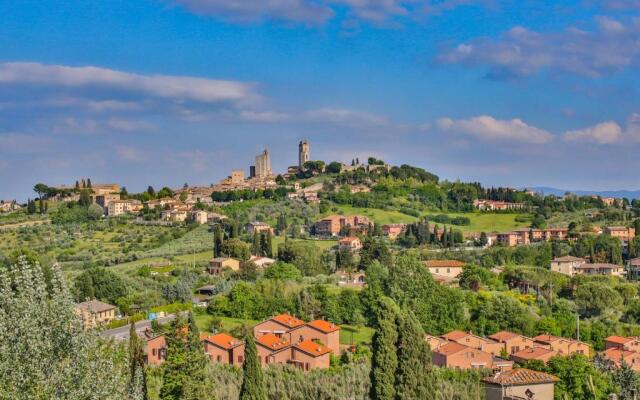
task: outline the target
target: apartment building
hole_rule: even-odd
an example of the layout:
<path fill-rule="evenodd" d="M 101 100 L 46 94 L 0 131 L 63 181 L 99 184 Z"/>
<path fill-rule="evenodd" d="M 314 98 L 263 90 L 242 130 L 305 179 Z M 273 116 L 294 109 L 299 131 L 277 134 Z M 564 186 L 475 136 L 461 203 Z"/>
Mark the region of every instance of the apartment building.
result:
<path fill-rule="evenodd" d="M 346 226 L 357 230 L 360 227 L 365 226 L 367 229 L 370 221 L 367 217 L 355 215 L 346 216 L 336 215 L 330 215 L 316 222 L 315 227 L 316 236 L 337 236 Z"/>
<path fill-rule="evenodd" d="M 338 245 L 340 250 L 345 250 L 343 249 L 349 250 L 353 252 L 359 251 L 362 247 L 363 246 L 361 240 L 357 237 L 352 236 L 348 236 L 339 240 Z"/>
<path fill-rule="evenodd" d="M 94 299 L 92 300 L 76 304 L 75 309 L 78 314 L 82 317 L 84 328 L 92 328 L 104 324 L 106 324 L 114 320 L 116 315 L 116 306 L 111 305 Z"/>
<path fill-rule="evenodd" d="M 407 226 L 407 224 L 385 224 L 387 225 L 382 225 L 382 229 L 383 235 L 387 237 L 391 240 L 394 240 L 399 236 L 406 230 Z"/>
<path fill-rule="evenodd" d="M 462 272 L 463 268 L 466 264 L 463 262 L 455 260 L 428 260 L 424 262 L 425 266 L 431 274 L 435 277 L 453 278 L 457 278 Z"/>
<path fill-rule="evenodd" d="M 209 273 L 213 275 L 219 275 L 223 270 L 225 268 L 235 271 L 238 271 L 240 268 L 240 261 L 236 259 L 229 257 L 215 257 L 210 261 L 209 266 Z"/>
<path fill-rule="evenodd" d="M 213 335 L 201 334 L 201 340 L 204 344 L 205 352 L 213 362 L 226 364 L 241 367 L 244 361 L 245 344 L 244 342 L 225 333 L 220 333 Z"/>

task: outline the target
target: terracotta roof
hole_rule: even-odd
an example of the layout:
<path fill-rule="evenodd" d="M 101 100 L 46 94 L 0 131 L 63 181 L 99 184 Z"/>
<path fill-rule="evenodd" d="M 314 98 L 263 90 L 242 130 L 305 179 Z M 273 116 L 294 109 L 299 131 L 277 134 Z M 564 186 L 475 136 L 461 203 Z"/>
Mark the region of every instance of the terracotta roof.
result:
<path fill-rule="evenodd" d="M 578 269 L 590 269 L 594 268 L 607 269 L 614 269 L 621 268 L 623 267 L 615 264 L 607 263 L 586 263 L 575 267 Z"/>
<path fill-rule="evenodd" d="M 544 356 L 549 355 L 549 353 L 555 354 L 555 352 L 549 349 L 542 347 L 535 347 L 533 348 L 529 348 L 525 349 L 513 354 L 513 356 L 521 359 L 528 360 L 539 359 Z"/>
<path fill-rule="evenodd" d="M 637 353 L 627 350 L 618 349 L 614 348 L 611 348 L 606 350 L 601 354 L 605 357 L 615 363 L 613 364 L 619 365 L 624 358 L 625 362 L 627 357 L 632 356 Z"/>
<path fill-rule="evenodd" d="M 553 259 L 552 261 L 559 262 L 566 262 L 581 261 L 585 261 L 585 259 L 577 257 L 571 256 L 564 256 L 562 257 L 558 257 Z"/>
<path fill-rule="evenodd" d="M 85 310 L 89 312 L 94 313 L 102 312 L 112 310 L 117 307 L 97 300 L 88 301 L 76 304 L 76 308 L 81 310 Z"/>
<path fill-rule="evenodd" d="M 555 376 L 541 372 L 522 368 L 517 369 L 503 371 L 498 373 L 492 377 L 488 377 L 483 379 L 484 382 L 499 384 L 505 386 L 510 386 L 532 384 L 554 383 L 560 380 Z"/>
<path fill-rule="evenodd" d="M 520 336 L 520 335 L 517 334 L 512 332 L 506 331 L 502 331 L 495 333 L 493 335 L 487 336 L 491 339 L 496 341 L 501 342 Z"/>
<path fill-rule="evenodd" d="M 452 331 L 441 336 L 444 339 L 452 341 L 456 341 L 464 338 L 470 335 L 471 334 L 461 331 Z"/>
<path fill-rule="evenodd" d="M 279 338 L 272 334 L 268 334 L 261 336 L 256 339 L 256 343 L 268 348 L 272 350 L 279 350 L 287 347 L 291 344 L 283 338 Z"/>
<path fill-rule="evenodd" d="M 301 320 L 296 318 L 288 314 L 281 314 L 271 318 L 271 320 L 275 321 L 281 324 L 290 328 L 294 328 L 306 324 Z"/>
<path fill-rule="evenodd" d="M 560 340 L 566 340 L 570 341 L 572 339 L 567 339 L 560 337 L 555 336 L 546 334 L 542 334 L 537 336 L 533 338 L 534 340 L 535 341 L 543 343 L 549 343 Z"/>
<path fill-rule="evenodd" d="M 321 344 L 316 343 L 310 340 L 306 340 L 296 344 L 294 347 L 311 355 L 315 357 L 321 356 L 331 352 L 329 348 Z"/>
<path fill-rule="evenodd" d="M 604 339 L 606 340 L 604 341 L 618 344 L 622 344 L 623 345 L 634 340 L 633 338 L 630 338 L 618 336 L 611 336 Z"/>
<path fill-rule="evenodd" d="M 636 266 L 640 266 L 640 258 L 636 258 L 629 260 L 629 265 Z"/>
<path fill-rule="evenodd" d="M 424 263 L 427 268 L 444 267 L 462 267 L 466 265 L 466 263 L 460 261 L 454 260 L 428 260 Z"/>
<path fill-rule="evenodd" d="M 339 243 L 349 243 L 349 244 L 354 241 L 359 241 L 359 238 L 357 237 L 346 237 L 339 240 Z"/>
<path fill-rule="evenodd" d="M 332 323 L 324 320 L 315 320 L 308 323 L 306 324 L 309 326 L 325 333 L 330 333 L 336 331 L 337 331 L 341 328 L 335 324 Z"/>
<path fill-rule="evenodd" d="M 231 349 L 243 343 L 242 341 L 231 336 L 225 333 L 219 333 L 214 335 L 200 334 L 201 341 L 202 340 L 209 342 L 219 347 L 226 349 Z"/>
<path fill-rule="evenodd" d="M 470 349 L 470 347 L 460 344 L 456 342 L 449 342 L 441 346 L 436 350 L 434 351 L 436 352 L 443 355 L 449 355 L 454 354 L 467 349 Z"/>

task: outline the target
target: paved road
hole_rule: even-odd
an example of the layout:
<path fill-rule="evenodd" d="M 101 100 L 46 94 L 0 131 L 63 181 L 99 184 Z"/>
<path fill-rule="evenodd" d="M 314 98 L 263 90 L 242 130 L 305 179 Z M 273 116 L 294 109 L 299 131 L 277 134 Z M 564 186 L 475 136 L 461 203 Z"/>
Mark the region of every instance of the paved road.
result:
<path fill-rule="evenodd" d="M 126 324 L 125 326 L 101 332 L 100 336 L 104 338 L 113 338 L 116 340 L 128 340 L 129 336 L 130 326 Z M 142 332 L 146 330 L 151 328 L 151 320 L 142 320 L 135 323 L 135 328 L 137 332 Z M 158 323 L 161 325 L 168 323 L 175 319 L 176 315 L 175 314 L 171 314 L 163 318 L 158 318 Z"/>

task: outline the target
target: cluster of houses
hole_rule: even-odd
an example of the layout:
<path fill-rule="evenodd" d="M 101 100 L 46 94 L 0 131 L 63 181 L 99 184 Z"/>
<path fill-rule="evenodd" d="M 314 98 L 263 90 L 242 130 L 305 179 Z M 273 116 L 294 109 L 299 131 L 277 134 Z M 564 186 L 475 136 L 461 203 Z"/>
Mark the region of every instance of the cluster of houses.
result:
<path fill-rule="evenodd" d="M 609 263 L 588 263 L 586 259 L 572 256 L 555 257 L 551 262 L 550 267 L 551 271 L 563 274 L 572 277 L 578 275 L 598 275 L 624 277 L 625 275 L 625 270 L 623 266 Z"/>
<path fill-rule="evenodd" d="M 536 229 L 522 228 L 507 232 L 488 234 L 489 244 L 498 243 L 508 247 L 523 245 L 527 245 L 536 242 L 555 240 L 568 240 L 569 229 L 565 227 L 554 227 L 543 229 Z M 612 226 L 598 229 L 593 233 L 609 235 L 620 239 L 623 244 L 627 244 L 635 235 L 635 229 L 631 227 Z"/>
<path fill-rule="evenodd" d="M 479 210 L 486 211 L 502 211 L 517 210 L 521 210 L 526 208 L 526 203 L 517 203 L 501 201 L 487 200 L 482 199 L 478 199 L 474 201 L 474 207 Z"/>
<path fill-rule="evenodd" d="M 453 331 L 438 337 L 426 334 L 425 339 L 429 344 L 432 350 L 433 363 L 438 366 L 463 369 L 480 368 L 498 371 L 512 370 L 514 362 L 523 363 L 527 361 L 536 360 L 546 363 L 554 356 L 568 356 L 575 353 L 590 356 L 591 350 L 589 345 L 582 341 L 545 334 L 533 338 L 507 331 L 501 331 L 486 337 L 482 337 L 469 332 Z"/>
<path fill-rule="evenodd" d="M 640 338 L 616 336 L 610 336 L 605 339 L 605 351 L 601 353 L 604 358 L 608 359 L 617 367 L 619 367 L 623 361 L 635 371 L 640 372 Z"/>
<path fill-rule="evenodd" d="M 240 260 L 230 257 L 221 256 L 212 258 L 209 263 L 208 272 L 213 275 L 220 275 L 223 271 L 228 270 L 236 272 L 240 270 L 241 264 Z M 269 257 L 257 256 L 253 255 L 248 261 L 252 263 L 257 267 L 261 269 L 265 268 L 277 261 Z"/>
<path fill-rule="evenodd" d="M 16 200 L 0 200 L 0 213 L 6 213 L 18 210 L 22 207 L 18 204 Z"/>

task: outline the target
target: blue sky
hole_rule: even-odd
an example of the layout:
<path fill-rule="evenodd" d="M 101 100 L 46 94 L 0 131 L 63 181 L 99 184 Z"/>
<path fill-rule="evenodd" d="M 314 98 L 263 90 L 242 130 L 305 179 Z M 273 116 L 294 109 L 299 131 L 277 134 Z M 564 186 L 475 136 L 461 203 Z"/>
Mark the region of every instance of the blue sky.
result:
<path fill-rule="evenodd" d="M 70 183 L 85 175 L 95 182 L 118 182 L 134 191 L 154 185 L 210 184 L 229 174 L 232 168 L 248 168 L 256 154 L 268 146 L 276 171 L 296 163 L 296 142 L 308 137 L 314 159 L 349 161 L 354 157 L 376 156 L 391 162 L 416 164 L 445 178 L 478 181 L 488 185 L 553 186 L 571 189 L 639 189 L 640 141 L 640 0 L 518 1 L 479 0 L 218 0 L 0 1 L 0 198 L 27 198 L 35 182 Z"/>

